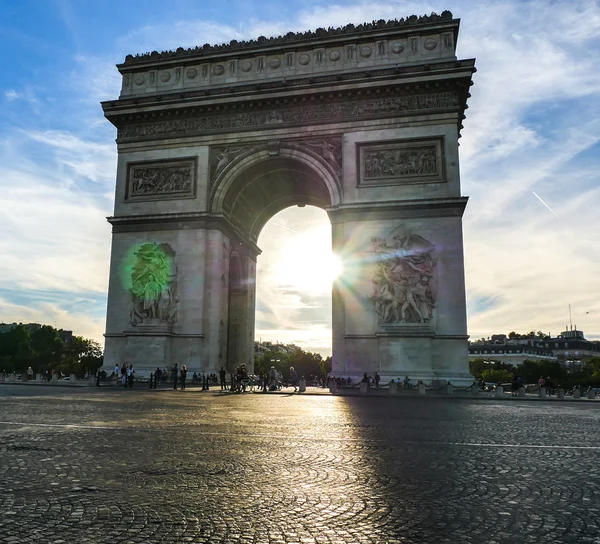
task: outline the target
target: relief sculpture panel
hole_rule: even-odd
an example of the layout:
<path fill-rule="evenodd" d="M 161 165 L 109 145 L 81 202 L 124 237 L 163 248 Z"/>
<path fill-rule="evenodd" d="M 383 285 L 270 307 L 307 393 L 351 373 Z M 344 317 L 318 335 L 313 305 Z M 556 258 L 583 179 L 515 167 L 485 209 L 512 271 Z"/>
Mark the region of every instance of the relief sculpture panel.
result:
<path fill-rule="evenodd" d="M 445 181 L 443 173 L 443 148 L 441 139 L 421 142 L 405 141 L 387 143 L 382 145 L 359 145 L 358 159 L 359 163 L 359 185 L 389 185 L 411 183 L 432 183 Z"/>
<path fill-rule="evenodd" d="M 428 323 L 432 320 L 436 302 L 437 288 L 435 246 L 423 237 L 406 231 L 400 228 L 395 231 L 387 238 L 373 238 L 371 251 L 378 266 L 373 280 L 373 292 L 370 297 L 380 324 Z"/>
<path fill-rule="evenodd" d="M 177 322 L 178 315 L 177 274 L 177 268 L 175 264 L 175 253 L 169 245 L 164 243 L 149 242 L 142 244 L 131 252 L 130 263 L 125 265 L 127 287 L 131 297 L 130 326 L 170 326 Z"/>
<path fill-rule="evenodd" d="M 148 163 L 134 163 L 128 165 L 126 200 L 152 200 L 170 198 L 191 198 L 195 197 L 196 179 L 196 162 L 194 158 L 175 161 L 159 161 Z"/>

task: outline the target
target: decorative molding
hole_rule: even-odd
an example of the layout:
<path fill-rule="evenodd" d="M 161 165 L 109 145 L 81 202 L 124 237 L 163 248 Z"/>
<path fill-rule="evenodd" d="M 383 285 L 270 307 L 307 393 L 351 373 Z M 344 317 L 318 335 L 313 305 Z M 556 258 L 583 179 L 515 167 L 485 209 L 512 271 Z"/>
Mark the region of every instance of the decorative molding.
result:
<path fill-rule="evenodd" d="M 439 14 L 434 13 L 430 15 L 418 16 L 414 15 L 404 18 L 385 21 L 380 20 L 358 25 L 350 24 L 336 28 L 329 27 L 328 29 L 320 28 L 314 31 L 300 32 L 296 33 L 290 32 L 283 36 L 267 38 L 262 36 L 254 40 L 243 41 L 233 40 L 229 43 L 218 45 L 205 44 L 194 48 L 185 49 L 181 47 L 174 51 L 153 52 L 149 53 L 126 56 L 124 64 L 126 66 L 154 60 L 203 56 L 211 53 L 236 52 L 246 49 L 258 48 L 267 46 L 297 44 L 309 40 L 357 34 L 372 31 L 394 29 L 398 29 L 419 24 L 434 23 L 446 21 L 451 21 L 453 17 L 451 12 L 446 10 Z"/>
<path fill-rule="evenodd" d="M 420 139 L 402 140 L 373 144 L 357 144 L 358 176 L 358 186 L 375 186 L 420 183 L 439 183 L 445 181 L 443 137 L 433 139 Z"/>
<path fill-rule="evenodd" d="M 125 199 L 129 201 L 193 198 L 196 196 L 197 157 L 174 160 L 168 160 L 145 162 L 128 163 L 127 168 L 126 194 Z"/>
<path fill-rule="evenodd" d="M 373 238 L 371 252 L 377 265 L 377 270 L 373 279 L 373 294 L 369 297 L 372 302 L 380 325 L 385 333 L 391 333 L 390 325 L 402 328 L 402 333 L 408 333 L 407 324 L 416 323 L 428 327 L 433 319 L 437 295 L 437 262 L 434 256 L 435 246 L 422 236 L 411 233 L 402 225 L 392 231 L 387 238 Z"/>
<path fill-rule="evenodd" d="M 325 164 L 334 175 L 336 181 L 340 183 L 342 172 L 342 136 L 324 136 L 312 139 L 266 141 L 251 143 L 241 146 L 211 146 L 209 159 L 210 169 L 210 186 L 215 187 L 228 171 L 229 171 L 239 162 L 266 149 L 270 156 L 279 156 L 282 149 L 290 149 L 303 152 L 311 156 L 316 160 Z"/>
<path fill-rule="evenodd" d="M 216 131 L 238 131 L 246 129 L 269 128 L 299 124 L 317 124 L 348 120 L 383 117 L 393 117 L 411 112 L 460 107 L 459 93 L 455 91 L 412 95 L 334 103 L 320 104 L 236 113 L 206 115 L 198 118 L 174 119 L 126 125 L 118 131 L 119 142 L 147 138 L 164 138 L 199 134 Z"/>

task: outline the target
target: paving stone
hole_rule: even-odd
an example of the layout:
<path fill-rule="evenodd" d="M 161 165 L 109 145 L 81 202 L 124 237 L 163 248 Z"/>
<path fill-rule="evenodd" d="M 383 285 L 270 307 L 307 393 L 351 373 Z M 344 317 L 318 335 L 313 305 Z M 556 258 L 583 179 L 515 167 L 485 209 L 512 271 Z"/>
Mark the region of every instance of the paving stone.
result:
<path fill-rule="evenodd" d="M 65 543 L 216 543 L 319 544 L 437 542 L 441 543 L 598 542 L 600 493 L 598 419 L 595 405 L 487 402 L 456 399 L 341 398 L 314 396 L 188 394 L 142 391 L 45 393 L 15 398 L 0 392 L 0 542 Z"/>

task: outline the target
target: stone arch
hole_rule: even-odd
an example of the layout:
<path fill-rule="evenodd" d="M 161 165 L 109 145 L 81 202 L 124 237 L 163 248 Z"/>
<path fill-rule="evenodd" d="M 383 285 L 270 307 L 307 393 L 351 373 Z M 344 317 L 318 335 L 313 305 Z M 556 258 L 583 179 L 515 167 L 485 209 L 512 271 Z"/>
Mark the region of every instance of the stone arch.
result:
<path fill-rule="evenodd" d="M 302 148 L 300 144 L 283 143 L 274 150 L 266 144 L 259 147 L 253 147 L 238 155 L 217 174 L 210 195 L 210 212 L 214 214 L 223 214 L 229 217 L 233 224 L 251 241 L 256 242 L 261 229 L 273 215 L 290 206 L 297 205 L 313 205 L 323 208 L 337 207 L 342 199 L 339 166 L 333 161 L 325 159 L 313 150 Z"/>

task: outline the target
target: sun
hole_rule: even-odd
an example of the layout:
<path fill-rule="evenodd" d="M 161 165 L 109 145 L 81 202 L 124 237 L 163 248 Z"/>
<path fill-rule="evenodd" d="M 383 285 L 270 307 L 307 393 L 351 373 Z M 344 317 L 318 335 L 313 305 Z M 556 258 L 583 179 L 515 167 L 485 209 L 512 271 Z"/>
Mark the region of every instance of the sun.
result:
<path fill-rule="evenodd" d="M 303 232 L 298 232 L 293 236 L 282 250 L 275 266 L 277 279 L 280 286 L 300 291 L 307 291 L 315 294 L 331 292 L 332 283 L 342 272 L 342 264 L 339 258 L 331 252 L 331 229 L 329 224 Z"/>

